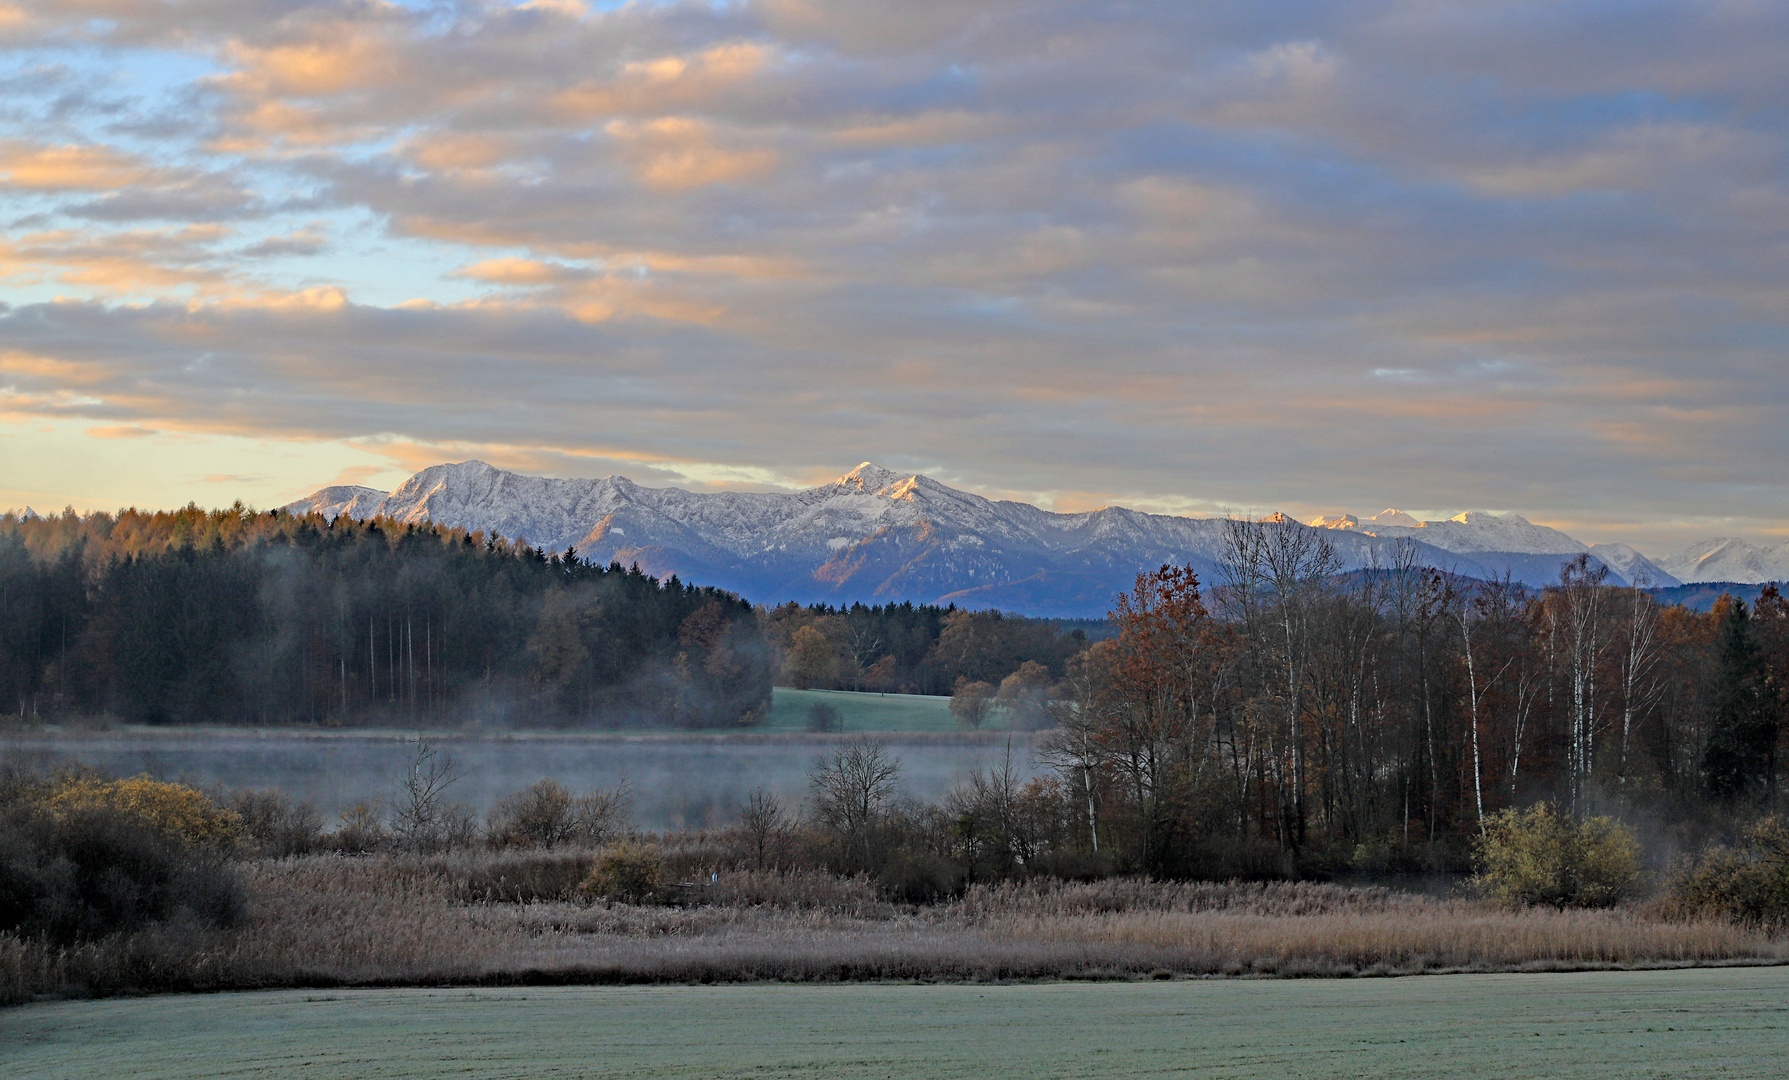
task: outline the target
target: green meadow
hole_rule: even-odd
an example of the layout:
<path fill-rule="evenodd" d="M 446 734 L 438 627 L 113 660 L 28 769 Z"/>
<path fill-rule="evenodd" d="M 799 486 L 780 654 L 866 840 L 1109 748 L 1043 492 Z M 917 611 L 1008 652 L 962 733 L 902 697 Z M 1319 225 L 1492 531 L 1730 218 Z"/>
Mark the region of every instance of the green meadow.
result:
<path fill-rule="evenodd" d="M 827 704 L 836 710 L 846 733 L 869 732 L 955 732 L 965 730 L 949 713 L 949 697 L 796 689 L 777 686 L 773 691 L 773 704 L 770 716 L 757 730 L 777 732 L 807 731 L 812 707 L 817 704 Z M 997 722 L 989 730 L 1003 729 Z"/>
<path fill-rule="evenodd" d="M 51 1003 L 0 1011 L 0 1072 L 11 1078 L 408 1078 L 610 1077 L 619 1078 L 816 1077 L 1036 1078 L 1057 1077 L 1519 1077 L 1780 1077 L 1789 1058 L 1789 967 L 1557 974 L 1465 975 L 1353 980 L 1237 980 L 995 985 L 850 984 L 435 990 L 297 991 Z"/>

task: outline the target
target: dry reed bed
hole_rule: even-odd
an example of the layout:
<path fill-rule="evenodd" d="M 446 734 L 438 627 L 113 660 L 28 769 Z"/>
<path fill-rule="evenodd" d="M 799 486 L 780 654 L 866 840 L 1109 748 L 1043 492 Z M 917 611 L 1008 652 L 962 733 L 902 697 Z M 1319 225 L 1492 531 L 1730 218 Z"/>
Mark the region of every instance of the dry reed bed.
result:
<path fill-rule="evenodd" d="M 44 994 L 298 986 L 893 979 L 1104 978 L 1166 973 L 1186 975 L 1342 975 L 1624 967 L 1789 961 L 1789 940 L 1718 921 L 1667 921 L 1642 908 L 1604 912 L 1514 911 L 1476 902 L 1309 883 L 1161 884 L 1129 880 L 977 886 L 956 902 L 927 907 L 888 904 L 864 881 L 813 873 L 737 872 L 681 890 L 681 905 L 641 906 L 576 901 L 575 889 L 588 855 L 470 855 L 431 859 L 318 857 L 253 863 L 243 868 L 252 910 L 248 924 L 226 933 L 167 927 L 63 951 L 0 937 L 0 1002 Z"/>

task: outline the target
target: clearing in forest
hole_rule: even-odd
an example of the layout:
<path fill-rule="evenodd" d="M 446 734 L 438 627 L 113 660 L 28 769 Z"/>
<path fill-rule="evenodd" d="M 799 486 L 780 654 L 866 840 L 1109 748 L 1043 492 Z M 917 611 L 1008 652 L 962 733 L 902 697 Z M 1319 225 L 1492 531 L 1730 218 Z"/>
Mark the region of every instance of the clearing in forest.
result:
<path fill-rule="evenodd" d="M 938 696 L 799 689 L 777 686 L 773 691 L 773 705 L 770 717 L 756 730 L 771 731 L 807 731 L 814 705 L 833 707 L 845 733 L 948 732 L 963 731 L 963 727 L 949 712 L 949 697 Z M 1004 728 L 996 721 L 988 729 Z"/>

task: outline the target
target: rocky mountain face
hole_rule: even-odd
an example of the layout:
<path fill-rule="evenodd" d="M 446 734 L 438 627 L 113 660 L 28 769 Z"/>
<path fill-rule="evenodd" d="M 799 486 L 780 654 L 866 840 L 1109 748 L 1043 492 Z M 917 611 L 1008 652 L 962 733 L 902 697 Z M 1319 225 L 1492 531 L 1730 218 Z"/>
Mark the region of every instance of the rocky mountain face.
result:
<path fill-rule="evenodd" d="M 1065 515 L 1018 502 L 989 500 L 922 476 L 898 474 L 867 462 L 829 484 L 796 493 L 701 492 L 643 487 L 621 477 L 575 480 L 523 476 L 473 461 L 425 468 L 389 494 L 365 487 L 327 487 L 286 507 L 290 512 L 435 523 L 494 533 L 604 563 L 636 564 L 648 572 L 731 589 L 756 601 L 950 603 L 1060 617 L 1101 617 L 1139 573 L 1171 562 L 1191 565 L 1210 582 L 1224 547 L 1224 521 L 1140 513 L 1118 507 Z M 1471 512 L 1445 522 L 1421 522 L 1396 510 L 1363 521 L 1349 516 L 1293 527 L 1325 529 L 1345 569 L 1392 566 L 1402 545 L 1418 562 L 1476 578 L 1510 576 L 1531 586 L 1556 582 L 1561 564 L 1583 552 L 1609 567 L 1612 581 L 1675 584 L 1679 580 L 1623 544 L 1588 547 L 1560 532 L 1511 516 Z"/>

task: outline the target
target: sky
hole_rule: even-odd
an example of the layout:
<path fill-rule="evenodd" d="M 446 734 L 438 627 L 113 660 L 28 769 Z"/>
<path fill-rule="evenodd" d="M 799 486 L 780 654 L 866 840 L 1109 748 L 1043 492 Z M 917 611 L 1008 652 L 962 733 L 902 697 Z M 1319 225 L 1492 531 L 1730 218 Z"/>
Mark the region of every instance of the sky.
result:
<path fill-rule="evenodd" d="M 1590 541 L 1624 540 L 1657 554 L 1710 535 L 1789 540 L 1789 5 L 1779 2 L 1440 2 L 765 0 L 587 3 L 576 0 L 0 0 L 0 508 L 282 504 L 329 482 L 390 488 L 424 465 L 475 458 L 533 474 L 593 477 L 617 473 L 651 486 L 777 490 L 821 483 L 865 461 L 1061 511 L 1115 504 L 1168 513 L 1517 512 Z"/>

